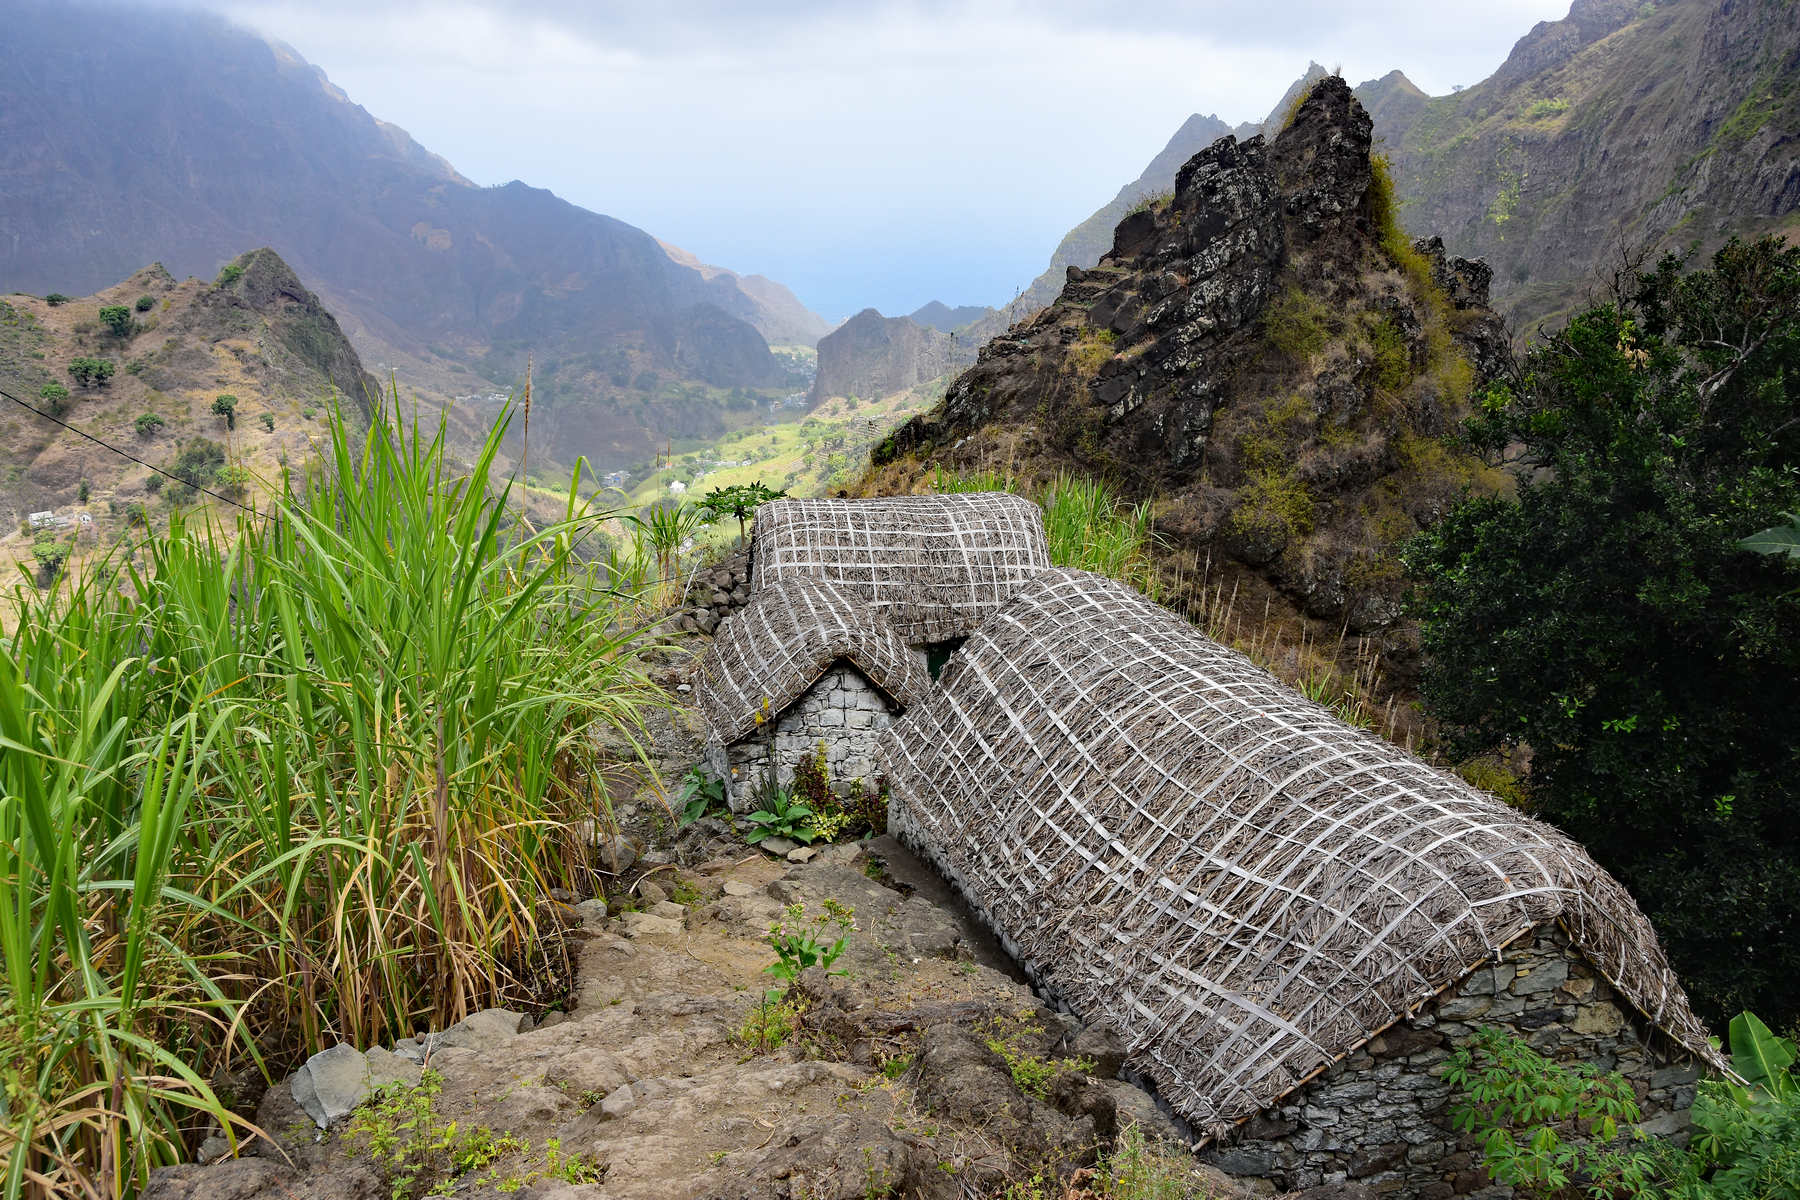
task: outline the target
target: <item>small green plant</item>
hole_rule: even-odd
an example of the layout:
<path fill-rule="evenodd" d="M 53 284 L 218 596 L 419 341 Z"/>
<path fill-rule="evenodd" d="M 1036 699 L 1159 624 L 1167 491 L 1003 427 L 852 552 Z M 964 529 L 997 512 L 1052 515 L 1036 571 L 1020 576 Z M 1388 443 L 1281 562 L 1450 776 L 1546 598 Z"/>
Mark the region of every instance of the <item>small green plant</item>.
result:
<path fill-rule="evenodd" d="M 227 496 L 235 499 L 242 498 L 246 493 L 252 477 L 248 469 L 234 464 L 217 468 L 213 481 L 215 489 Z"/>
<path fill-rule="evenodd" d="M 150 311 L 155 306 L 155 301 L 152 296 L 145 294 L 138 297 L 134 303 L 134 307 L 136 311 L 141 313 Z"/>
<path fill-rule="evenodd" d="M 234 394 L 218 394 L 210 407 L 212 412 L 225 418 L 228 431 L 235 428 L 235 414 L 238 401 Z"/>
<path fill-rule="evenodd" d="M 705 902 L 705 894 L 687 879 L 677 877 L 671 885 L 669 894 L 672 901 L 685 907 L 693 907 Z"/>
<path fill-rule="evenodd" d="M 785 983 L 792 983 L 806 970 L 816 966 L 826 969 L 828 974 L 842 974 L 831 969 L 847 947 L 849 933 L 854 930 L 854 909 L 828 897 L 823 902 L 825 912 L 808 919 L 801 904 L 788 905 L 781 919 L 770 926 L 768 940 L 778 959 L 764 971 Z M 838 936 L 828 943 L 822 939 L 835 928 Z"/>
<path fill-rule="evenodd" d="M 44 298 L 47 304 L 54 307 L 62 305 L 68 302 L 72 297 L 59 292 L 53 292 L 46 295 Z"/>
<path fill-rule="evenodd" d="M 54 382 L 43 385 L 39 394 L 51 414 L 60 416 L 67 409 L 70 396 L 69 390 L 63 385 Z"/>
<path fill-rule="evenodd" d="M 140 438 L 151 438 L 167 424 L 162 417 L 152 412 L 145 412 L 137 417 L 134 422 L 135 430 Z"/>
<path fill-rule="evenodd" d="M 1652 1155 L 1612 1148 L 1621 1128 L 1637 1122 L 1641 1115 L 1631 1087 L 1617 1072 L 1606 1076 L 1584 1062 L 1566 1066 L 1551 1062 L 1503 1030 L 1485 1026 L 1448 1059 L 1441 1074 L 1457 1092 L 1448 1111 L 1455 1131 L 1476 1136 L 1482 1147 L 1483 1165 L 1495 1183 L 1551 1196 L 1577 1182 L 1601 1197 L 1620 1190 L 1635 1196 L 1649 1186 L 1656 1171 Z"/>
<path fill-rule="evenodd" d="M 77 499 L 78 503 L 85 504 L 88 502 L 91 494 L 90 482 L 84 479 L 78 482 L 77 493 Z"/>
<path fill-rule="evenodd" d="M 764 1053 L 784 1045 L 798 1027 L 801 1013 L 797 1003 L 781 1000 L 779 991 L 763 993 L 756 1007 L 752 1008 L 737 1031 L 737 1040 L 754 1053 Z"/>
<path fill-rule="evenodd" d="M 722 811 L 727 811 L 724 780 L 708 776 L 698 765 L 690 769 L 683 778 L 678 796 L 680 801 L 680 821 L 684 825 Z"/>
<path fill-rule="evenodd" d="M 1013 1017 L 999 1017 L 990 1022 L 984 1040 L 988 1048 L 1005 1060 L 1016 1086 L 1024 1093 L 1040 1100 L 1047 1099 L 1050 1082 L 1065 1070 L 1089 1072 L 1094 1069 L 1094 1061 L 1084 1058 L 1058 1059 L 1032 1053 L 1023 1046 L 1027 1039 L 1042 1039 L 1046 1032 L 1034 1012 L 1028 1009 Z"/>
<path fill-rule="evenodd" d="M 1563 96 L 1537 100 L 1527 108 L 1524 115 L 1527 121 L 1537 121 L 1560 115 L 1570 109 L 1570 102 Z"/>
<path fill-rule="evenodd" d="M 1112 1150 L 1101 1155 L 1095 1170 L 1097 1195 L 1105 1200 L 1182 1200 L 1207 1194 L 1197 1174 L 1193 1157 L 1178 1147 L 1166 1147 L 1147 1138 L 1140 1125 L 1132 1123 L 1119 1133 Z"/>
<path fill-rule="evenodd" d="M 704 512 L 709 523 L 730 516 L 737 520 L 739 532 L 738 545 L 744 545 L 747 524 L 758 506 L 766 502 L 786 497 L 786 491 L 769 489 L 760 481 L 711 490 L 698 503 L 698 507 Z"/>
<path fill-rule="evenodd" d="M 222 268 L 217 278 L 217 284 L 221 287 L 227 287 L 237 282 L 244 275 L 244 267 L 237 263 L 231 263 Z"/>
<path fill-rule="evenodd" d="M 901 1054 L 884 1059 L 880 1065 L 880 1072 L 887 1080 L 898 1080 L 910 1071 L 915 1061 L 915 1056 L 911 1054 Z"/>
<path fill-rule="evenodd" d="M 801 803 L 785 790 L 777 788 L 765 792 L 762 807 L 744 817 L 750 826 L 745 832 L 745 840 L 754 846 L 772 837 L 784 837 L 803 844 L 809 844 L 818 838 L 812 823 L 814 815 L 813 810 Z"/>
<path fill-rule="evenodd" d="M 259 414 L 259 420 L 266 432 L 273 432 L 276 424 L 274 413 L 265 411 Z"/>

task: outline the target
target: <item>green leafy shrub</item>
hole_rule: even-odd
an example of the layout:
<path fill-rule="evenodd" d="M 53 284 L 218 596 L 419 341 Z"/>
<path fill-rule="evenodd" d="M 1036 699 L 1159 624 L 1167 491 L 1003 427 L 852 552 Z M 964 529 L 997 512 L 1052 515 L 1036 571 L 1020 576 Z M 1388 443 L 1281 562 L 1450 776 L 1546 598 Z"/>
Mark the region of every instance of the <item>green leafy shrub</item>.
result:
<path fill-rule="evenodd" d="M 97 314 L 100 321 L 114 336 L 122 339 L 130 336 L 134 330 L 134 318 L 130 308 L 122 305 L 101 306 Z"/>
<path fill-rule="evenodd" d="M 153 297 L 146 294 L 138 297 L 134 304 L 135 311 L 141 313 L 150 311 L 155 306 L 155 301 Z"/>
<path fill-rule="evenodd" d="M 276 422 L 274 414 L 266 411 L 259 414 L 259 419 L 266 432 L 273 432 L 275 428 Z"/>
<path fill-rule="evenodd" d="M 1617 1072 L 1603 1074 L 1584 1064 L 1562 1065 L 1546 1060 L 1515 1037 L 1495 1028 L 1484 1028 L 1447 1060 L 1442 1075 L 1456 1091 L 1448 1110 L 1454 1129 L 1474 1135 L 1481 1145 L 1482 1165 L 1494 1181 L 1535 1197 L 1589 1196 L 1652 1200 L 1793 1200 L 1800 1195 L 1800 1081 L 1795 1080 L 1795 1043 L 1777 1036 L 1752 1014 L 1742 1013 L 1729 1025 L 1732 1068 L 1737 1077 L 1702 1080 L 1692 1108 L 1693 1130 L 1685 1147 L 1650 1138 L 1629 1127 L 1641 1117 L 1630 1085 Z"/>
<path fill-rule="evenodd" d="M 231 394 L 218 394 L 210 406 L 212 412 L 225 418 L 228 430 L 235 429 L 235 415 L 237 403 L 237 398 Z"/>
<path fill-rule="evenodd" d="M 164 427 L 166 423 L 162 417 L 152 412 L 146 412 L 139 415 L 134 422 L 134 427 L 138 436 L 142 438 L 151 438 Z"/>
<path fill-rule="evenodd" d="M 51 306 L 59 306 L 68 302 L 72 297 L 59 292 L 53 292 L 46 295 L 44 298 L 47 304 Z"/>
<path fill-rule="evenodd" d="M 778 788 L 765 791 L 760 807 L 743 818 L 749 827 L 745 832 L 745 840 L 753 846 L 772 837 L 782 837 L 807 845 L 818 839 L 812 824 L 813 810 L 800 802 L 787 791 Z"/>
<path fill-rule="evenodd" d="M 67 368 L 69 375 L 79 384 L 84 387 L 103 386 L 115 375 L 116 365 L 109 359 L 87 356 L 80 356 L 71 360 Z"/>
<path fill-rule="evenodd" d="M 226 496 L 235 499 L 240 499 L 245 495 L 252 477 L 248 469 L 237 465 L 227 465 L 216 469 L 213 478 L 213 488 Z"/>
<path fill-rule="evenodd" d="M 44 385 L 40 390 L 39 394 L 51 414 L 60 416 L 67 409 L 70 396 L 68 389 L 62 385 L 52 382 Z"/>
<path fill-rule="evenodd" d="M 849 934 L 854 930 L 854 909 L 828 897 L 823 902 L 824 912 L 808 919 L 801 904 L 787 905 L 782 918 L 770 926 L 768 940 L 778 959 L 764 971 L 783 983 L 792 983 L 806 970 L 815 966 L 823 968 L 830 974 L 842 974 L 831 968 L 847 947 Z M 828 942 L 822 937 L 835 930 L 836 938 Z"/>
<path fill-rule="evenodd" d="M 697 766 L 690 769 L 683 778 L 678 795 L 681 823 L 686 824 L 705 817 L 729 811 L 726 801 L 724 780 L 709 776 Z"/>
<path fill-rule="evenodd" d="M 237 282 L 243 276 L 245 268 L 237 263 L 231 263 L 222 268 L 217 278 L 217 285 L 221 287 L 228 287 Z"/>
<path fill-rule="evenodd" d="M 1488 1026 L 1450 1056 L 1441 1073 L 1457 1093 L 1448 1111 L 1455 1131 L 1474 1134 L 1481 1144 L 1483 1165 L 1494 1182 L 1542 1195 L 1554 1195 L 1574 1184 L 1594 1188 L 1597 1196 L 1621 1189 L 1636 1194 L 1651 1183 L 1655 1168 L 1649 1155 L 1613 1148 L 1621 1128 L 1639 1121 L 1641 1114 L 1631 1087 L 1618 1073 L 1602 1074 L 1587 1063 L 1562 1065 L 1544 1058 L 1513 1036 Z"/>
<path fill-rule="evenodd" d="M 1674 258 L 1638 278 L 1628 298 L 1583 312 L 1535 345 L 1518 380 L 1489 389 L 1469 430 L 1477 448 L 1521 465 L 1517 496 L 1463 501 L 1405 551 L 1426 658 L 1421 691 L 1455 758 L 1530 746 L 1529 806 L 1573 835 L 1639 899 L 1697 1007 L 1714 1024 L 1748 1008 L 1784 1026 L 1800 1020 L 1800 941 L 1790 935 L 1800 911 L 1800 740 L 1792 737 L 1792 693 L 1800 662 L 1800 565 L 1788 557 L 1745 552 L 1740 539 L 1800 506 L 1800 300 L 1800 250 L 1769 241 L 1722 247 L 1708 269 L 1685 273 Z"/>

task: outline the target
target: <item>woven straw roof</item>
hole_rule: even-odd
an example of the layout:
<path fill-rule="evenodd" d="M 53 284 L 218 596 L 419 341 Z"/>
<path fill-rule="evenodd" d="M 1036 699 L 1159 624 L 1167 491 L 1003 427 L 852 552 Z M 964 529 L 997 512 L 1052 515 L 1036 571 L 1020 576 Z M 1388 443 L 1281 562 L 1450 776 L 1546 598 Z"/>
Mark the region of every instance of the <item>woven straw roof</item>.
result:
<path fill-rule="evenodd" d="M 915 645 L 967 636 L 1026 581 L 1051 565 L 1041 509 L 1030 501 L 1007 493 L 996 492 L 851 500 L 787 499 L 766 503 L 757 509 L 753 541 L 752 589 L 796 578 L 828 579 L 858 595 L 889 620 L 904 642 Z"/>
<path fill-rule="evenodd" d="M 774 716 L 800 697 L 839 659 L 848 660 L 888 696 L 905 707 L 919 702 L 932 684 L 924 666 L 888 624 L 850 590 L 818 580 L 791 580 L 760 588 L 749 603 L 722 624 L 702 660 L 696 687 L 697 700 L 709 731 L 723 744 L 738 740 L 756 728 L 758 715 Z"/>
<path fill-rule="evenodd" d="M 1042 574 L 957 651 L 932 695 L 882 737 L 878 754 L 892 789 L 890 823 L 957 883 L 1039 983 L 1087 1019 L 1106 1018 L 1126 1036 L 1132 1065 L 1152 1077 L 1167 1100 L 1209 1136 L 1270 1105 L 1538 925 L 1555 919 L 1624 997 L 1688 1050 L 1718 1063 L 1648 924 L 1624 889 L 1562 833 L 1348 725 L 1126 586 L 1082 571 L 1058 570 Z"/>

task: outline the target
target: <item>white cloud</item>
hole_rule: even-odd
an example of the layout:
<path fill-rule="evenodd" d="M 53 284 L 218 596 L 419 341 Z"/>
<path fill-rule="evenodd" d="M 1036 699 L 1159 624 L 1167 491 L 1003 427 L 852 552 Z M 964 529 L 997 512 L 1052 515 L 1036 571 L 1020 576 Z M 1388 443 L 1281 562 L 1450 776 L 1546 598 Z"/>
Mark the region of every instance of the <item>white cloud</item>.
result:
<path fill-rule="evenodd" d="M 1310 59 L 1341 66 L 1353 82 L 1399 66 L 1429 91 L 1478 80 L 1537 19 L 1558 16 L 1563 0 L 1507 0 L 1449 6 L 1416 0 L 1348 6 L 1316 0 L 1205 5 L 1098 3 L 828 3 L 823 0 L 638 4 L 482 0 L 429 4 L 408 0 L 222 0 L 207 6 L 292 45 L 374 114 L 400 125 L 479 183 L 521 179 L 637 225 L 726 266 L 773 275 L 832 316 L 869 304 L 901 312 L 927 300 L 998 302 L 1040 270 L 1057 238 L 1135 175 L 1189 113 L 1216 111 L 1229 122 L 1260 118 Z"/>

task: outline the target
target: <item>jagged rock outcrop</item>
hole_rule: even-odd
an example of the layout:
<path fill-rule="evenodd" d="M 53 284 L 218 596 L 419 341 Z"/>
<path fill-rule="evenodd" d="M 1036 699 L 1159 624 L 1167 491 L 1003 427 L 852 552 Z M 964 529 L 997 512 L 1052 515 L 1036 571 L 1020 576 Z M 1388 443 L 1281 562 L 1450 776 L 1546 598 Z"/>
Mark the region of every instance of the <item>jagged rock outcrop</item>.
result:
<path fill-rule="evenodd" d="M 818 342 L 818 369 L 812 392 L 814 402 L 833 396 L 883 397 L 927 382 L 973 360 L 976 343 L 902 317 L 887 318 L 869 307 L 848 320 Z"/>
<path fill-rule="evenodd" d="M 1274 139 L 1224 137 L 1180 167 L 1170 200 L 1132 213 L 1117 225 L 1111 250 L 1092 271 L 1072 267 L 1055 303 L 983 347 L 977 365 L 952 384 L 941 407 L 910 422 L 879 448 L 877 466 L 1009 464 L 1027 474 L 1049 474 L 1064 467 L 1110 476 L 1132 497 L 1160 497 L 1159 528 L 1184 551 L 1228 558 L 1255 569 L 1309 613 L 1367 631 L 1387 625 L 1398 613 L 1399 580 L 1391 549 L 1480 479 L 1481 466 L 1444 443 L 1474 381 L 1504 367 L 1505 333 L 1486 305 L 1486 267 L 1444 255 L 1441 243 L 1408 244 L 1393 223 L 1392 198 L 1371 166 L 1371 120 L 1342 79 L 1321 80 Z"/>

